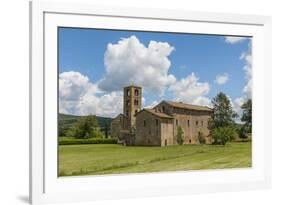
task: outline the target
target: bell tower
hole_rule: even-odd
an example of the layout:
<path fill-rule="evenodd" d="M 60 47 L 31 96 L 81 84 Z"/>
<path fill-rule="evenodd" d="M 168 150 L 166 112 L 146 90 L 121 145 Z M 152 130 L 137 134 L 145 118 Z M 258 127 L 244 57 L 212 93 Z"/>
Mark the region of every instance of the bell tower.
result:
<path fill-rule="evenodd" d="M 135 121 L 136 123 L 135 114 L 141 110 L 142 106 L 142 88 L 137 86 L 131 85 L 132 86 L 124 87 L 124 95 L 123 110 L 123 114 L 127 117 L 128 117 L 130 127 L 132 128 L 135 127 Z"/>

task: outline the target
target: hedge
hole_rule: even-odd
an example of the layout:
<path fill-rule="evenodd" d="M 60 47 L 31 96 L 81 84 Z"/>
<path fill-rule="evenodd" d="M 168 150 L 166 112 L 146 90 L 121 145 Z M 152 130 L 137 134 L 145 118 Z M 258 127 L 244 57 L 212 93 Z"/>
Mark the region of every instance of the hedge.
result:
<path fill-rule="evenodd" d="M 68 138 L 70 139 L 64 138 L 63 139 L 59 139 L 59 145 L 68 145 L 85 144 L 117 144 L 117 140 L 116 139 L 112 139 L 96 138 L 82 139 Z"/>

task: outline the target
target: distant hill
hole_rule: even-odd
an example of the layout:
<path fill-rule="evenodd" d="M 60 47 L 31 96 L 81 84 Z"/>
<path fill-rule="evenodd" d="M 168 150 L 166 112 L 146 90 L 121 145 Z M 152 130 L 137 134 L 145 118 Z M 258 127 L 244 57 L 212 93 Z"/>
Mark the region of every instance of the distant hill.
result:
<path fill-rule="evenodd" d="M 59 127 L 61 125 L 63 125 L 65 127 L 70 127 L 76 123 L 79 119 L 83 117 L 84 116 L 79 116 L 63 114 L 59 113 L 58 118 Z M 111 124 L 112 118 L 108 118 L 104 117 L 96 116 L 98 123 L 101 128 L 105 127 L 106 122 L 109 126 Z"/>

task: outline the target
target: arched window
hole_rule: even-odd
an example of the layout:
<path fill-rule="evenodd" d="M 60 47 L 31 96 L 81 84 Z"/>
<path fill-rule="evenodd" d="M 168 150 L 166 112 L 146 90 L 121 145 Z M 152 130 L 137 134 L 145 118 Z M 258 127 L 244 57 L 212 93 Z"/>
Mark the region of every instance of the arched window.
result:
<path fill-rule="evenodd" d="M 126 90 L 127 96 L 130 96 L 130 90 L 128 89 Z"/>
<path fill-rule="evenodd" d="M 139 90 L 137 89 L 135 89 L 135 96 L 138 96 L 139 94 Z"/>
<path fill-rule="evenodd" d="M 138 105 L 138 100 L 134 100 L 134 105 Z"/>

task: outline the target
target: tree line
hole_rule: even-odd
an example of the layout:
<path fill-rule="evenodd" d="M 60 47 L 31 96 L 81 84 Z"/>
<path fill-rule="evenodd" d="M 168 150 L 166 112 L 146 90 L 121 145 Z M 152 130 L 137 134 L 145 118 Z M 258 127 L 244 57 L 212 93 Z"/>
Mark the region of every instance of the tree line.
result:
<path fill-rule="evenodd" d="M 80 139 L 99 138 L 109 138 L 110 129 L 110 125 L 106 122 L 104 123 L 104 127 L 101 128 L 95 115 L 90 115 L 86 116 L 80 117 L 79 118 L 74 124 L 67 128 L 66 129 L 62 123 L 59 126 L 59 136 L 71 137 Z"/>

